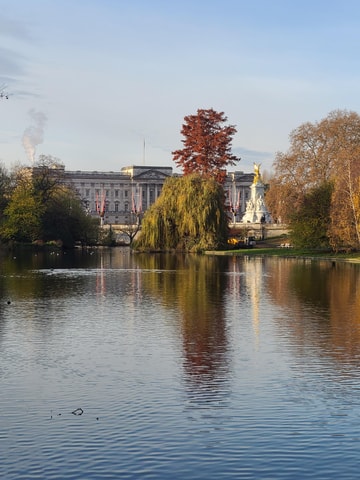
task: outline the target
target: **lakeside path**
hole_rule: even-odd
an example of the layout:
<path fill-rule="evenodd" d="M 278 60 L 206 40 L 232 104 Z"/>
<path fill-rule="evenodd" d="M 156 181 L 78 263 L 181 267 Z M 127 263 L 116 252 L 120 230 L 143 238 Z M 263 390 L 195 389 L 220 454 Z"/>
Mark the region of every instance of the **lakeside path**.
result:
<path fill-rule="evenodd" d="M 308 260 L 319 260 L 333 262 L 360 263 L 360 252 L 352 253 L 337 253 L 309 251 L 291 248 L 288 249 L 284 248 L 256 248 L 252 249 L 231 250 L 217 251 L 205 251 L 205 255 L 213 255 L 253 257 L 269 257 L 288 258 Z"/>

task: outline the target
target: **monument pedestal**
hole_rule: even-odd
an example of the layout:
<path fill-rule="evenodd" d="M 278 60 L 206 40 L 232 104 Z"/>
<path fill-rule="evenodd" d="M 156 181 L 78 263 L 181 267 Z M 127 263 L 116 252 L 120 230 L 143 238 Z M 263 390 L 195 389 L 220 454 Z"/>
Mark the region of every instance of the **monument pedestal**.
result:
<path fill-rule="evenodd" d="M 248 200 L 245 213 L 241 221 L 243 223 L 271 223 L 271 218 L 269 213 L 264 202 L 264 193 L 265 187 L 262 181 L 260 173 L 260 165 L 255 165 L 255 174 L 253 182 L 250 187 L 251 191 L 251 198 Z"/>

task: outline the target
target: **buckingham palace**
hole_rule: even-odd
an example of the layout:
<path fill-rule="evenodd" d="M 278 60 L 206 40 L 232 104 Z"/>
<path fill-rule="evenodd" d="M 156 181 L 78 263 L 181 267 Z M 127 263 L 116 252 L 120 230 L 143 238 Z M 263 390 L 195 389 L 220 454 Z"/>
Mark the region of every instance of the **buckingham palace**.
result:
<path fill-rule="evenodd" d="M 173 173 L 172 167 L 149 166 L 130 166 L 122 168 L 119 172 L 83 171 L 70 171 L 64 170 L 65 182 L 75 188 L 87 212 L 93 216 L 101 219 L 102 224 L 125 224 L 136 223 L 142 214 L 153 204 L 160 194 L 164 183 L 168 177 L 179 174 Z M 226 204 L 229 208 L 230 218 L 234 221 L 240 221 L 246 209 L 246 203 L 250 196 L 250 188 L 255 174 L 236 171 L 227 173 L 226 181 L 224 186 L 226 194 Z"/>

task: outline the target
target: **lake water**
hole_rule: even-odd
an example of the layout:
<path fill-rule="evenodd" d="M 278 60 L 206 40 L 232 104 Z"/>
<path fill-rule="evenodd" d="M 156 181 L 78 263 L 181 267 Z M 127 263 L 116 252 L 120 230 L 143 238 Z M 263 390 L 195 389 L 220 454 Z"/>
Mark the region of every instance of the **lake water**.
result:
<path fill-rule="evenodd" d="M 0 287 L 0 478 L 9 479 L 295 479 L 355 479 L 360 475 L 360 266 L 327 262 L 268 258 L 215 257 L 184 255 L 132 255 L 126 247 L 99 251 L 58 253 L 14 254 L 1 258 Z"/>

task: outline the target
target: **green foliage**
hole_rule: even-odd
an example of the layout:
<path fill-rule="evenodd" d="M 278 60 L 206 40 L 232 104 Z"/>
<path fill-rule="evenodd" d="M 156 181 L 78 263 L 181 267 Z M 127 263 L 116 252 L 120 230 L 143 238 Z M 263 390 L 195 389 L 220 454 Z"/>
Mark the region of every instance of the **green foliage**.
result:
<path fill-rule="evenodd" d="M 1 234 L 2 238 L 9 241 L 30 242 L 38 238 L 41 231 L 41 217 L 43 213 L 43 208 L 38 201 L 34 194 L 31 182 L 23 182 L 15 188 L 8 204 L 4 211 L 5 220 L 3 222 L 1 228 Z"/>
<path fill-rule="evenodd" d="M 325 182 L 320 185 L 312 188 L 309 192 L 305 194 L 299 207 L 291 215 L 289 225 L 291 232 L 291 242 L 295 247 L 302 248 L 328 248 L 330 244 L 329 237 L 330 214 L 333 185 L 331 182 Z"/>
<path fill-rule="evenodd" d="M 140 239 L 134 242 L 134 248 L 142 250 L 177 250 L 195 252 L 210 249 L 224 248 L 227 240 L 228 226 L 228 221 L 224 205 L 224 192 L 222 186 L 213 179 L 206 179 L 197 174 L 193 174 L 182 177 L 171 177 L 165 182 L 160 196 L 145 214 L 142 224 L 142 229 Z"/>
<path fill-rule="evenodd" d="M 2 214 L 7 205 L 8 201 L 8 196 L 10 189 L 11 180 L 10 177 L 7 172 L 6 168 L 2 165 L 0 163 L 0 218 Z"/>
<path fill-rule="evenodd" d="M 84 244 L 92 244 L 96 243 L 98 236 L 98 223 L 88 215 L 86 214 L 76 193 L 71 189 L 63 186 L 59 186 L 49 199 L 42 218 L 42 239 L 47 242 L 51 240 L 55 240 L 59 241 L 66 247 L 71 247 L 77 242 Z"/>
<path fill-rule="evenodd" d="M 87 215 L 76 193 L 73 189 L 64 186 L 62 180 L 62 169 L 56 164 L 47 165 L 43 158 L 43 163 L 32 169 L 23 169 L 19 171 L 15 180 L 15 186 L 9 197 L 8 205 L 4 210 L 0 233 L 2 239 L 6 241 L 29 242 L 39 241 L 44 242 L 55 241 L 67 247 L 71 247 L 77 242 L 84 244 L 97 243 L 99 226 L 91 217 Z"/>
<path fill-rule="evenodd" d="M 116 236 L 112 229 L 110 224 L 110 228 L 106 229 L 108 230 L 103 229 L 101 230 L 100 235 L 100 241 L 101 245 L 111 247 L 116 245 Z"/>

